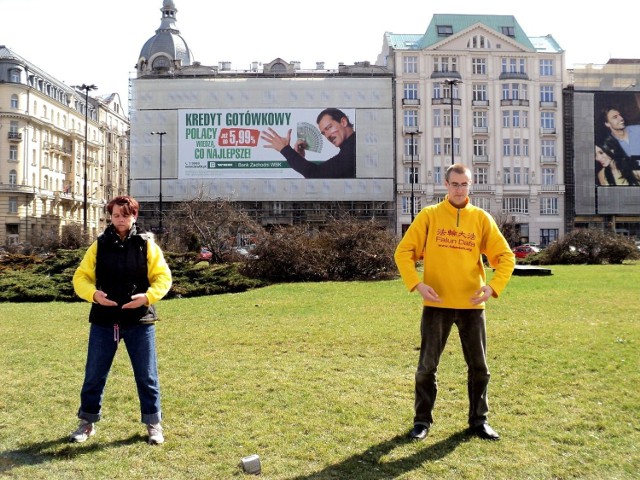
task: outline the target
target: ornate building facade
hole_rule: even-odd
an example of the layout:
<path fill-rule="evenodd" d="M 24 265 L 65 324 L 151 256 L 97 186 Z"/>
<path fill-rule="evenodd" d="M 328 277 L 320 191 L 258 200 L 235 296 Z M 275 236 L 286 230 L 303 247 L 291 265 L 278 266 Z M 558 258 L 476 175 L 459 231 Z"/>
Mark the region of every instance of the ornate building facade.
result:
<path fill-rule="evenodd" d="M 128 140 L 129 122 L 117 94 L 94 98 L 80 88 L 66 85 L 5 46 L 0 46 L 0 245 L 17 243 L 37 245 L 60 234 L 66 225 L 80 224 L 91 237 L 100 232 L 105 224 L 104 204 L 110 196 L 128 191 Z"/>

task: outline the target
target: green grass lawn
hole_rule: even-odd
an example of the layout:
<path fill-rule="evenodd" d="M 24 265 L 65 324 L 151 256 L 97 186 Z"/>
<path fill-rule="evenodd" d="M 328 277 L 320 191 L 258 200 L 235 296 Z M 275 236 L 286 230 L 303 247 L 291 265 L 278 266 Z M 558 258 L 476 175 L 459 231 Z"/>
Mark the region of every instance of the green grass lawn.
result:
<path fill-rule="evenodd" d="M 15 479 L 227 479 L 246 477 L 237 466 L 241 458 L 257 452 L 262 462 L 262 478 L 301 480 L 344 479 L 638 479 L 640 461 L 640 264 L 612 266 L 553 266 L 551 277 L 514 277 L 502 297 L 488 304 L 491 425 L 503 436 L 501 442 L 488 442 L 466 436 L 466 371 L 455 329 L 442 359 L 434 426 L 424 443 L 405 440 L 413 418 L 413 381 L 418 352 L 420 304 L 417 294 L 407 294 L 400 281 L 276 285 L 243 293 L 164 301 L 159 304 L 158 344 L 166 444 L 153 447 L 146 444 L 133 378 L 123 344 L 106 388 L 103 416 L 96 436 L 82 444 L 67 444 L 68 435 L 75 427 L 88 333 L 88 303 L 0 304 L 0 476 Z"/>

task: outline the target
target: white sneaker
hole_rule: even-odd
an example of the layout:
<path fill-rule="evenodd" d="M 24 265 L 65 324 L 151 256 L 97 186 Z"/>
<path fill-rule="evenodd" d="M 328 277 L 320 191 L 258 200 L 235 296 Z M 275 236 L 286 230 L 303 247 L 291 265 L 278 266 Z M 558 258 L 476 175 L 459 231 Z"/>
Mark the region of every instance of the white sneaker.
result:
<path fill-rule="evenodd" d="M 81 419 L 78 427 L 75 431 L 71 433 L 69 440 L 72 442 L 81 443 L 87 440 L 96 433 L 96 428 L 94 424 L 84 419 Z"/>
<path fill-rule="evenodd" d="M 156 424 L 147 424 L 147 428 L 149 437 L 147 442 L 152 445 L 156 444 L 160 444 L 164 443 L 163 429 L 160 423 Z"/>

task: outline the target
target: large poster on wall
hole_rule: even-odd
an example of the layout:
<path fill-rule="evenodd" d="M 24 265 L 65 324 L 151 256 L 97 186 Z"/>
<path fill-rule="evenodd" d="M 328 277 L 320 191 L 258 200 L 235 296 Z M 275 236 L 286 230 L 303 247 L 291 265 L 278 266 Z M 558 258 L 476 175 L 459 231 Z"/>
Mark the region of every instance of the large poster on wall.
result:
<path fill-rule="evenodd" d="M 211 178 L 356 178 L 356 110 L 329 107 L 321 109 L 298 109 L 294 108 L 272 109 L 178 109 L 178 175 L 180 179 Z"/>
<path fill-rule="evenodd" d="M 594 148 L 596 173 L 595 177 L 597 186 L 640 186 L 640 94 L 629 92 L 598 92 L 594 94 L 595 143 Z"/>

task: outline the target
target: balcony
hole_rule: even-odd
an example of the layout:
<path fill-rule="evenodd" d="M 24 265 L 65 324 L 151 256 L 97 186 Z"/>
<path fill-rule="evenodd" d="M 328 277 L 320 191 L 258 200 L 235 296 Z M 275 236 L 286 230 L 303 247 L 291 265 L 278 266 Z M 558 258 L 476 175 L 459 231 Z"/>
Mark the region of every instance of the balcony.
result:
<path fill-rule="evenodd" d="M 472 106 L 477 107 L 489 107 L 490 105 L 490 104 L 489 100 L 472 100 Z"/>
<path fill-rule="evenodd" d="M 540 159 L 540 163 L 544 165 L 556 165 L 558 164 L 557 157 L 555 156 L 546 156 L 542 155 Z"/>
<path fill-rule="evenodd" d="M 554 185 L 540 185 L 539 188 L 539 192 L 543 192 L 546 193 L 550 192 L 557 193 L 564 193 L 565 191 L 565 187 L 566 186 L 562 185 L 552 184 Z"/>
<path fill-rule="evenodd" d="M 479 134 L 488 135 L 489 131 L 489 130 L 488 126 L 473 126 L 472 133 L 475 134 Z"/>
<path fill-rule="evenodd" d="M 402 100 L 402 104 L 406 106 L 419 106 L 420 104 L 420 99 L 414 98 L 416 99 L 403 98 Z"/>
<path fill-rule="evenodd" d="M 405 163 L 411 163 L 412 161 L 415 163 L 419 163 L 420 161 L 420 155 L 421 154 L 417 153 L 413 155 L 414 156 L 404 154 L 402 158 L 404 164 Z"/>
<path fill-rule="evenodd" d="M 489 164 L 490 162 L 488 155 L 473 155 L 472 160 L 473 164 Z"/>
<path fill-rule="evenodd" d="M 540 130 L 540 134 L 543 135 L 556 135 L 556 128 L 554 127 L 549 128 L 541 127 Z"/>
<path fill-rule="evenodd" d="M 495 185 L 485 184 L 472 184 L 471 187 L 471 193 L 476 192 L 476 193 L 480 192 L 487 193 L 494 193 L 495 191 Z"/>
<path fill-rule="evenodd" d="M 539 104 L 540 108 L 544 108 L 546 109 L 553 108 L 551 109 L 557 108 L 557 102 L 555 101 L 540 101 Z"/>
<path fill-rule="evenodd" d="M 524 106 L 528 107 L 529 105 L 529 100 L 521 99 L 502 99 L 500 103 L 501 106 Z"/>
<path fill-rule="evenodd" d="M 454 105 L 461 106 L 461 99 L 459 98 L 445 98 L 439 97 L 437 98 L 432 98 L 432 105 L 451 105 L 452 101 Z"/>
<path fill-rule="evenodd" d="M 9 131 L 11 132 L 8 132 L 8 140 L 11 142 L 21 142 L 22 140 L 22 133 L 13 131 Z"/>

